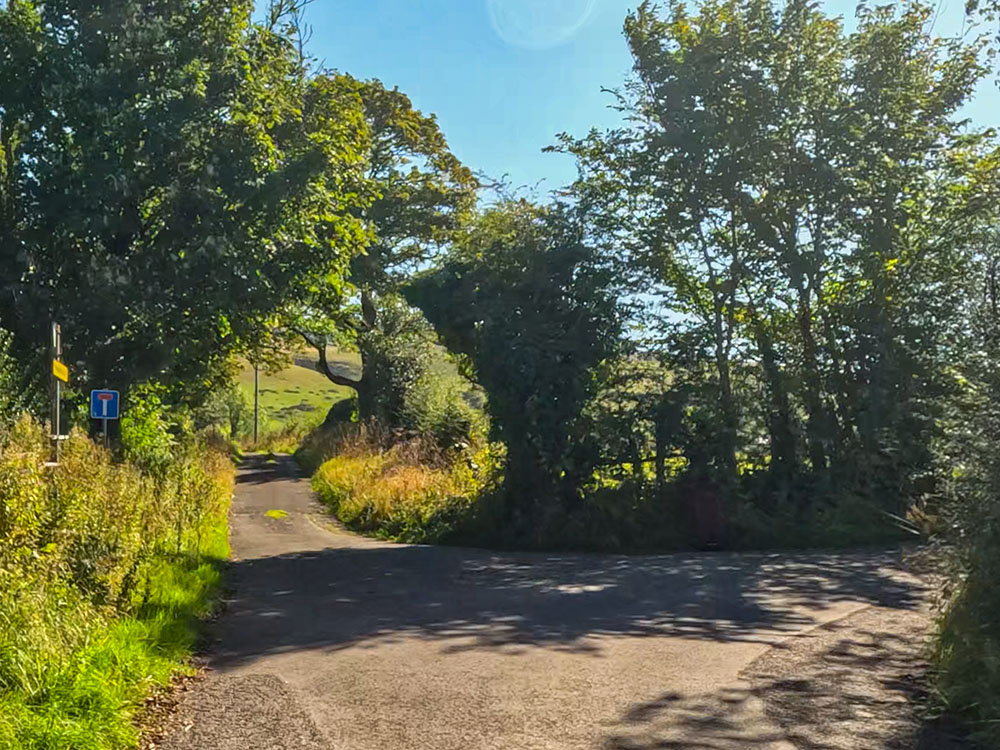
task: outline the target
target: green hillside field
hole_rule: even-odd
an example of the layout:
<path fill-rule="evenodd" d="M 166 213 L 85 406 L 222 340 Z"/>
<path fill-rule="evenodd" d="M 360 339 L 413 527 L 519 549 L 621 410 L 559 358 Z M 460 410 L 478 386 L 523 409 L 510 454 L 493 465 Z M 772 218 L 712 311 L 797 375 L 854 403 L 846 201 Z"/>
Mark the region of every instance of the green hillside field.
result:
<path fill-rule="evenodd" d="M 262 431 L 276 429 L 295 422 L 320 422 L 332 405 L 352 395 L 352 389 L 334 384 L 315 369 L 315 354 L 296 354 L 292 365 L 276 373 L 260 372 L 259 381 Z M 330 352 L 330 361 L 341 370 L 350 373 L 359 369 L 358 355 L 350 353 Z M 253 399 L 254 373 L 249 363 L 244 363 L 240 373 L 240 386 Z"/>

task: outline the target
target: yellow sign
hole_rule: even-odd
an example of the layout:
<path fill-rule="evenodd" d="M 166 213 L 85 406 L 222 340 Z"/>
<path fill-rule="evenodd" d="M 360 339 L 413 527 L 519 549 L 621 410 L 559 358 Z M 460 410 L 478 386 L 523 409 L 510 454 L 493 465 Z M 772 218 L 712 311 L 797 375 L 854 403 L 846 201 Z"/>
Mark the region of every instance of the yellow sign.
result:
<path fill-rule="evenodd" d="M 55 359 L 52 360 L 52 374 L 58 379 L 68 383 L 69 377 L 69 371 L 67 366 Z"/>

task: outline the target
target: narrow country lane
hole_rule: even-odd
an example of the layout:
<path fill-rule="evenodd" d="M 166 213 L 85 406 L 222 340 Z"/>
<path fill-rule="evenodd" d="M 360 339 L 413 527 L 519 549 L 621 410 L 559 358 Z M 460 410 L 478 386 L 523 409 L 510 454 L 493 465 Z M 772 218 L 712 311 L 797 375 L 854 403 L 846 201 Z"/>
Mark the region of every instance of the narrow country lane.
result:
<path fill-rule="evenodd" d="M 215 629 L 208 677 L 184 698 L 163 750 L 564 750 L 577 749 L 879 747 L 908 729 L 905 687 L 879 671 L 913 672 L 926 622 L 923 585 L 901 569 L 899 553 L 685 554 L 638 557 L 571 554 L 509 554 L 464 549 L 384 544 L 347 533 L 331 525 L 288 459 L 267 463 L 258 457 L 240 471 L 232 519 L 231 601 Z M 837 712 L 836 728 L 829 728 L 825 712 Z"/>

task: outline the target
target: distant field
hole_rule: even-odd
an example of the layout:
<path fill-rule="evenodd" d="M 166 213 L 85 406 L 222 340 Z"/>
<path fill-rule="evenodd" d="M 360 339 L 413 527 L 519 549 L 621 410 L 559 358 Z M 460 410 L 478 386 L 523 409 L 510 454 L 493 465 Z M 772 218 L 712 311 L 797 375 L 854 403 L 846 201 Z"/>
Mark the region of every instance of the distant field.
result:
<path fill-rule="evenodd" d="M 295 356 L 295 364 L 277 373 L 271 374 L 261 371 L 259 380 L 260 400 L 264 425 L 277 426 L 299 421 L 317 421 L 322 419 L 333 404 L 352 395 L 352 389 L 331 383 L 326 377 L 314 369 L 316 358 L 315 353 L 303 352 Z M 332 352 L 328 356 L 337 369 L 348 374 L 356 373 L 359 366 L 357 354 Z M 240 374 L 240 385 L 252 398 L 254 381 L 253 368 L 245 362 Z"/>

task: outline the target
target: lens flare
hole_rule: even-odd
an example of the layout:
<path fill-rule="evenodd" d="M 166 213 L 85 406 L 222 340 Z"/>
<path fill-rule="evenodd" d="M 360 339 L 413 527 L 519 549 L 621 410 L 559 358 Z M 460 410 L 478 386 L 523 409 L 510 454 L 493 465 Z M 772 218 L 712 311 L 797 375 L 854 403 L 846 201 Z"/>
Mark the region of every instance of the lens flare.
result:
<path fill-rule="evenodd" d="M 530 49 L 543 49 L 553 47 L 570 39 L 583 27 L 594 10 L 597 0 L 487 0 L 487 6 L 492 26 L 498 35 L 509 45 Z"/>

